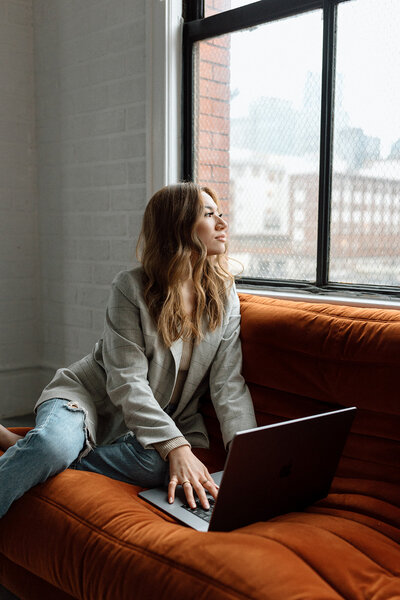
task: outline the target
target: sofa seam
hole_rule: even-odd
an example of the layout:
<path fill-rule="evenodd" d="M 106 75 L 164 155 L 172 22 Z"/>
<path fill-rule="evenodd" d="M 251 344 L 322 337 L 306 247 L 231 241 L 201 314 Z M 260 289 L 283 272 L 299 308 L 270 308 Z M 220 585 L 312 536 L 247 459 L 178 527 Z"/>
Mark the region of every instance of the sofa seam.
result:
<path fill-rule="evenodd" d="M 396 578 L 400 576 L 400 570 L 398 574 L 394 573 L 387 568 L 376 560 L 372 558 L 369 554 L 344 537 L 335 532 L 323 527 L 323 530 L 327 532 L 341 540 L 365 556 L 381 568 L 385 572 L 391 576 L 396 577 Z M 328 515 L 338 520 L 342 519 L 343 517 L 332 515 Z M 306 526 L 312 528 L 316 528 L 315 525 L 303 523 Z M 383 537 L 387 537 L 382 535 Z"/>
<path fill-rule="evenodd" d="M 213 578 L 188 567 L 184 567 L 166 558 L 147 549 L 144 549 L 130 542 L 120 540 L 114 536 L 106 532 L 100 528 L 79 517 L 77 514 L 53 501 L 41 494 L 35 494 L 37 499 L 39 499 L 63 512 L 101 536 L 111 541 L 116 544 L 136 551 L 140 554 L 146 555 L 155 560 L 163 563 L 187 574 L 192 577 L 203 580 L 204 583 L 209 583 L 214 587 L 232 595 L 237 598 L 253 599 L 254 598 L 227 586 L 219 582 Z"/>
<path fill-rule="evenodd" d="M 352 600 L 343 596 L 338 590 L 331 582 L 320 573 L 320 571 L 313 567 L 312 564 L 301 555 L 300 555 L 292 548 L 281 540 L 278 540 L 272 537 L 264 536 L 257 533 L 252 534 L 264 540 L 266 539 L 270 541 L 278 544 L 290 551 L 294 555 L 298 558 L 317 575 L 320 579 L 322 581 L 336 593 L 341 599 L 346 600 Z"/>
<path fill-rule="evenodd" d="M 364 459 L 360 457 L 351 456 L 343 452 L 342 457 L 349 461 L 354 461 L 358 467 L 358 471 L 359 473 L 360 463 L 364 466 L 365 465 L 372 465 L 376 467 L 383 467 L 383 466 L 391 471 L 394 471 L 398 472 L 396 465 L 392 465 L 384 463 L 379 463 Z M 366 481 L 368 479 L 374 481 L 378 481 L 373 477 L 369 477 L 365 476 Z M 386 480 L 386 482 L 394 486 L 394 482 L 391 480 Z M 357 478 L 353 475 L 346 478 L 353 479 Z M 351 464 L 347 466 L 354 468 L 354 465 Z M 385 480 L 382 481 L 385 483 Z"/>
<path fill-rule="evenodd" d="M 400 320 L 383 320 L 371 317 L 361 317 L 330 314 L 319 311 L 315 309 L 308 309 L 304 307 L 296 306 L 286 306 L 282 307 L 279 303 L 278 305 L 279 307 L 293 311 L 299 311 L 307 314 L 321 316 L 326 318 L 335 319 L 342 319 L 348 321 L 357 321 L 365 323 L 374 322 L 372 323 L 389 324 L 396 324 L 400 326 Z M 275 302 L 274 304 L 265 303 L 261 302 L 248 302 L 247 305 L 256 304 L 263 306 L 275 306 Z M 360 310 L 373 310 L 366 307 L 364 308 L 366 309 L 360 308 Z M 243 301 L 243 307 L 247 306 L 246 305 L 246 301 Z M 383 309 L 375 309 L 378 310 L 385 310 Z"/>
<path fill-rule="evenodd" d="M 330 494 L 343 495 L 361 496 L 367 498 L 371 498 L 378 501 L 385 503 L 390 507 L 395 507 L 393 508 L 399 509 L 399 505 L 393 503 L 385 498 L 363 492 L 359 492 L 351 490 L 351 491 L 347 490 L 344 488 L 337 487 L 335 486 L 334 490 L 330 490 Z M 326 498 L 322 501 L 321 502 L 326 501 Z"/>
<path fill-rule="evenodd" d="M 324 501 L 324 505 L 312 507 L 319 509 L 319 508 L 323 509 L 324 508 L 338 510 L 343 510 L 351 514 L 360 515 L 380 522 L 387 526 L 392 527 L 395 529 L 400 529 L 396 525 L 388 521 L 387 518 L 381 516 L 377 516 L 369 514 L 366 510 L 359 509 L 355 510 L 350 510 L 346 507 L 339 507 L 333 504 L 330 504 L 329 501 Z M 339 517 L 348 520 L 354 521 L 355 520 L 347 518 L 339 515 Z M 372 526 L 365 525 L 374 531 L 376 531 Z"/>
<path fill-rule="evenodd" d="M 314 354 L 308 353 L 300 349 L 289 348 L 268 342 L 267 344 L 269 348 L 283 352 L 286 354 L 296 354 L 319 361 L 325 362 L 329 361 L 333 364 L 338 364 L 347 363 L 352 366 L 357 365 L 364 366 L 368 366 L 372 365 L 377 366 L 388 366 L 392 367 L 397 365 L 399 363 L 393 362 L 374 360 L 375 361 L 355 360 L 349 358 L 334 357 L 326 356 L 322 356 L 318 354 Z M 254 340 L 249 339 L 246 335 L 242 337 L 242 344 L 254 343 Z M 265 339 L 263 344 L 265 346 Z M 261 343 L 259 340 L 257 343 Z"/>
<path fill-rule="evenodd" d="M 334 506 L 323 506 L 319 507 L 315 505 L 313 508 L 316 514 L 323 514 L 328 515 L 331 517 L 335 517 L 342 518 L 347 521 L 356 522 L 354 521 L 355 520 L 343 515 L 336 515 L 329 513 L 323 513 L 318 510 L 320 507 L 321 509 L 326 508 L 329 510 L 343 511 L 343 512 L 355 514 L 359 514 L 381 522 L 385 525 L 394 529 L 398 529 L 397 527 L 391 524 L 386 522 L 382 519 L 377 519 L 366 514 L 361 512 L 357 513 L 354 511 L 347 510 L 343 508 L 339 508 Z M 363 525 L 368 528 L 374 532 L 382 533 L 379 530 L 367 524 L 362 522 L 356 521 L 359 524 Z M 388 534 L 386 532 L 384 535 L 394 542 L 395 544 L 399 545 L 399 541 Z"/>
<path fill-rule="evenodd" d="M 369 559 L 391 578 L 396 579 L 398 578 L 398 575 L 394 573 L 375 560 L 369 555 L 358 547 L 345 538 L 330 530 L 331 529 L 322 528 L 325 532 L 336 537 L 341 540 L 346 544 L 353 548 L 361 554 Z M 316 572 L 320 578 L 328 584 L 335 592 L 339 593 L 337 589 L 330 583 L 330 581 L 323 576 L 321 574 L 315 567 L 302 556 L 301 556 L 292 548 L 280 540 L 277 540 L 274 538 L 267 537 L 270 541 L 272 540 L 278 543 L 287 548 L 302 560 L 306 564 L 312 568 Z M 316 526 L 305 523 L 300 523 L 301 525 L 312 529 L 318 529 Z M 337 519 L 341 519 L 343 517 L 337 517 L 333 515 L 328 515 Z M 341 596 L 347 600 L 351 600 L 348 597 Z M 255 534 L 264 539 L 265 537 Z"/>
<path fill-rule="evenodd" d="M 371 459 L 362 459 L 343 452 L 342 457 L 346 458 L 373 465 L 382 467 L 383 466 L 385 467 L 396 468 L 396 464 L 387 462 L 383 460 L 379 461 Z M 371 440 L 373 439 L 384 440 L 384 438 L 380 438 L 368 435 L 369 436 L 365 435 L 352 431 L 351 434 L 353 436 L 368 438 Z M 395 444 L 400 445 L 400 440 L 391 440 L 389 437 L 389 441 L 393 441 Z"/>

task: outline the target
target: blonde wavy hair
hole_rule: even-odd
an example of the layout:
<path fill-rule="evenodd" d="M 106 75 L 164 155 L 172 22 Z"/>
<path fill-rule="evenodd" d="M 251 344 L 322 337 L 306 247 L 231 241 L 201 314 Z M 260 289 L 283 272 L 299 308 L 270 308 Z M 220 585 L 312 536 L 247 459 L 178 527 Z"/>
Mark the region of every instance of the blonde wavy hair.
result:
<path fill-rule="evenodd" d="M 218 198 L 214 191 L 191 182 L 184 182 L 164 187 L 154 194 L 147 205 L 136 250 L 136 254 L 144 269 L 144 297 L 150 313 L 164 342 L 168 348 L 177 338 L 201 340 L 204 335 L 202 319 L 206 316 L 208 330 L 214 330 L 221 324 L 227 295 L 233 282 L 233 276 L 229 271 L 226 253 L 221 255 L 207 256 L 207 249 L 196 233 L 196 226 L 203 213 L 204 208 L 201 193 L 206 192 L 219 207 Z M 180 284 L 191 277 L 193 281 L 195 296 L 195 306 L 192 316 L 187 315 L 184 309 Z"/>

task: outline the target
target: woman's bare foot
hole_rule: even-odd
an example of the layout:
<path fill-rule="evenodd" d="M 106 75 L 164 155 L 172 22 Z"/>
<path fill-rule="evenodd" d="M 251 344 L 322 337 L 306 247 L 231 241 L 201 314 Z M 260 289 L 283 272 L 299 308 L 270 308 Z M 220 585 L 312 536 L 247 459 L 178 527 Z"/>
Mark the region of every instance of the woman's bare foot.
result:
<path fill-rule="evenodd" d="M 23 437 L 13 433 L 4 427 L 5 426 L 0 425 L 0 450 L 1 448 L 4 452 L 5 451 L 10 447 L 14 445 L 17 441 Z"/>

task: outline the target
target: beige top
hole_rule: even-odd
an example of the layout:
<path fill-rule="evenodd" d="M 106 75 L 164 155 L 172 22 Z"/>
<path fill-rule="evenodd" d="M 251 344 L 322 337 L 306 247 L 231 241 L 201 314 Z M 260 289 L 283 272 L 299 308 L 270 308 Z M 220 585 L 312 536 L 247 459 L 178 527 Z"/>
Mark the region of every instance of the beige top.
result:
<path fill-rule="evenodd" d="M 190 364 L 193 348 L 193 340 L 183 340 L 182 354 L 176 381 L 173 393 L 171 399 L 170 404 L 171 410 L 178 404 L 187 376 Z"/>

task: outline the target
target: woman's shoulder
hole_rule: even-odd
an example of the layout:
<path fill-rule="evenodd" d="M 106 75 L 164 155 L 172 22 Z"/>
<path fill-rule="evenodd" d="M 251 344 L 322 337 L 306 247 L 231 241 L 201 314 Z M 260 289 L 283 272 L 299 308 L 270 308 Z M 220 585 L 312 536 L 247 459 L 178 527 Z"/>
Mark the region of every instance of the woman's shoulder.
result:
<path fill-rule="evenodd" d="M 116 288 L 126 296 L 133 299 L 142 296 L 144 280 L 144 271 L 142 265 L 128 270 L 124 270 L 117 273 L 112 282 L 112 289 Z"/>
<path fill-rule="evenodd" d="M 235 282 L 233 281 L 231 282 L 229 282 L 229 283 L 226 296 L 226 308 L 227 312 L 232 311 L 232 309 L 238 308 L 240 306 L 238 294 L 236 288 Z"/>

